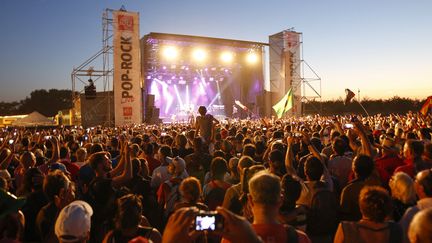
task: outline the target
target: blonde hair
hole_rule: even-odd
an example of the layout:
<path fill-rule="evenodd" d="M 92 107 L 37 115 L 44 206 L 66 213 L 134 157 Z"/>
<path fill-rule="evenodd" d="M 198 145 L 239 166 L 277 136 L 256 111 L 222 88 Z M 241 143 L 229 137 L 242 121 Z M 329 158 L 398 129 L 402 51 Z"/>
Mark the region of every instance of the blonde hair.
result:
<path fill-rule="evenodd" d="M 78 162 L 83 162 L 85 161 L 87 156 L 87 152 L 86 148 L 80 148 L 76 151 L 76 155 Z"/>
<path fill-rule="evenodd" d="M 415 203 L 416 199 L 416 194 L 414 186 L 414 182 L 410 176 L 403 172 L 397 172 L 397 173 L 393 175 L 389 182 L 389 186 L 391 190 L 392 197 L 401 201 L 402 203 L 407 204 L 411 204 Z"/>

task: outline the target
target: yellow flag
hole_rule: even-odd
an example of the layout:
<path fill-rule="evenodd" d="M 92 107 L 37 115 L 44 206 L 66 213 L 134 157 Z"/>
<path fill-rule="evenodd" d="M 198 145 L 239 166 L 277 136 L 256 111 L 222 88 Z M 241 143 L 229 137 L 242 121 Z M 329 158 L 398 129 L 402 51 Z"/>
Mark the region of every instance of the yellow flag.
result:
<path fill-rule="evenodd" d="M 284 97 L 276 104 L 273 107 L 276 113 L 278 118 L 280 118 L 284 115 L 283 114 L 290 110 L 293 106 L 293 99 L 292 88 L 290 88 Z"/>

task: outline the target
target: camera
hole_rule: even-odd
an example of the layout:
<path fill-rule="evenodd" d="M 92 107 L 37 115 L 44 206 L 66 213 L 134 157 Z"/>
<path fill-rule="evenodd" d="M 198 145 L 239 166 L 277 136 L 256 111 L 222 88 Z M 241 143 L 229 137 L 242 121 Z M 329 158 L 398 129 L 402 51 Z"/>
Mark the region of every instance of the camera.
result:
<path fill-rule="evenodd" d="M 224 225 L 223 223 L 223 219 L 222 215 L 221 215 L 216 212 L 212 211 L 210 212 L 201 212 L 195 217 L 194 228 L 197 231 L 214 231 L 218 230 L 219 231 L 223 230 Z"/>

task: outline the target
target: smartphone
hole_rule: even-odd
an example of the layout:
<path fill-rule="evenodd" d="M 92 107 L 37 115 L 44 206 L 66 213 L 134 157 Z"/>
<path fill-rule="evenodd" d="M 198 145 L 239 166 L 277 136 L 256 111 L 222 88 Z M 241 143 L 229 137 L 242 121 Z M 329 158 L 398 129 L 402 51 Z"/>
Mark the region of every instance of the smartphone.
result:
<path fill-rule="evenodd" d="M 46 140 L 50 140 L 51 138 L 51 136 L 45 136 L 44 139 Z"/>
<path fill-rule="evenodd" d="M 37 132 L 36 131 L 36 135 L 39 135 L 41 133 Z"/>
<path fill-rule="evenodd" d="M 14 143 L 14 140 L 12 139 L 10 139 L 9 142 L 10 145 Z"/>
<path fill-rule="evenodd" d="M 168 134 L 165 132 L 163 132 L 162 131 L 161 136 L 166 136 Z"/>
<path fill-rule="evenodd" d="M 204 213 L 199 213 L 195 218 L 194 229 L 197 231 L 213 231 L 217 230 L 219 231 L 223 230 L 224 225 L 223 222 L 223 216 L 214 212 L 202 212 Z"/>
<path fill-rule="evenodd" d="M 86 140 L 88 140 L 88 136 L 84 136 L 84 140 L 88 141 Z"/>
<path fill-rule="evenodd" d="M 354 127 L 353 124 L 345 124 L 344 127 L 346 129 L 352 129 Z"/>
<path fill-rule="evenodd" d="M 4 141 L 4 139 L 2 138 L 0 138 L 0 141 Z"/>
<path fill-rule="evenodd" d="M 267 128 L 265 127 L 261 129 L 264 131 L 267 131 Z"/>

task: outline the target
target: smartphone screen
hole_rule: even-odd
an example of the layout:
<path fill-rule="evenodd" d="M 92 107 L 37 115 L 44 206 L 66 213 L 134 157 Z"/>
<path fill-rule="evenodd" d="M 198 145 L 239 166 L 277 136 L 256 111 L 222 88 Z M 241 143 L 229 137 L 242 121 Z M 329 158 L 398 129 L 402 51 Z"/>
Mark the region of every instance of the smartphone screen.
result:
<path fill-rule="evenodd" d="M 346 124 L 343 126 L 347 129 L 352 129 L 353 128 L 353 124 Z"/>

